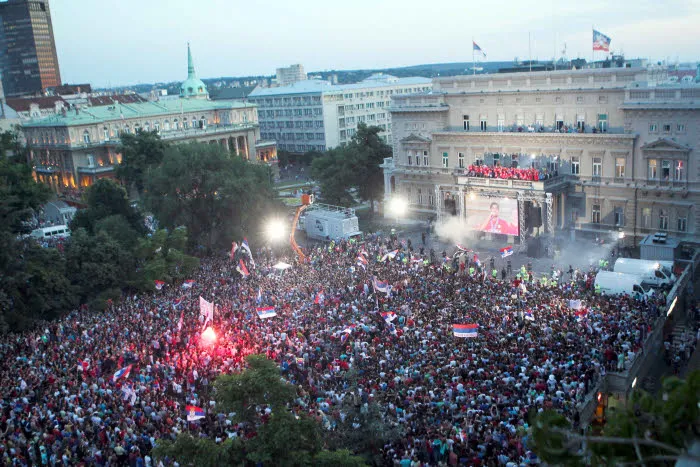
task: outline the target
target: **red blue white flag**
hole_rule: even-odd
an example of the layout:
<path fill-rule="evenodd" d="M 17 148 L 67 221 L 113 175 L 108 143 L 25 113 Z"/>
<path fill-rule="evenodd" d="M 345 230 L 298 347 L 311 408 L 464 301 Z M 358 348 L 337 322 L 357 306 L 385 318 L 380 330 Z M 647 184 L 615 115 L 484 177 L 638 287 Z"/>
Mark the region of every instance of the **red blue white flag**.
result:
<path fill-rule="evenodd" d="M 270 318 L 275 316 L 277 315 L 274 306 L 267 306 L 269 307 L 264 307 L 256 308 L 256 312 L 258 315 L 260 319 Z"/>
<path fill-rule="evenodd" d="M 164 281 L 155 280 L 154 282 L 157 290 L 161 290 L 165 283 Z"/>
<path fill-rule="evenodd" d="M 250 274 L 245 264 L 242 259 L 239 259 L 239 264 L 236 269 L 244 278 L 249 276 Z"/>
<path fill-rule="evenodd" d="M 503 248 L 502 248 L 499 250 L 502 257 L 502 259 L 514 254 L 512 246 L 508 246 Z"/>
<path fill-rule="evenodd" d="M 594 29 L 593 30 L 593 51 L 609 51 L 610 47 L 611 39 L 610 37 Z"/>
<path fill-rule="evenodd" d="M 187 421 L 195 421 L 200 419 L 205 418 L 205 414 L 204 409 L 196 406 L 187 405 L 186 407 L 187 417 Z"/>
<path fill-rule="evenodd" d="M 115 372 L 113 376 L 112 381 L 116 383 L 119 379 L 124 378 L 128 378 L 133 365 L 129 365 Z"/>
<path fill-rule="evenodd" d="M 185 280 L 182 285 L 182 288 L 187 289 L 189 289 L 193 287 L 195 283 L 195 281 L 193 280 Z"/>
<path fill-rule="evenodd" d="M 479 326 L 476 324 L 453 324 L 453 332 L 455 337 L 472 338 L 478 337 L 477 336 Z"/>

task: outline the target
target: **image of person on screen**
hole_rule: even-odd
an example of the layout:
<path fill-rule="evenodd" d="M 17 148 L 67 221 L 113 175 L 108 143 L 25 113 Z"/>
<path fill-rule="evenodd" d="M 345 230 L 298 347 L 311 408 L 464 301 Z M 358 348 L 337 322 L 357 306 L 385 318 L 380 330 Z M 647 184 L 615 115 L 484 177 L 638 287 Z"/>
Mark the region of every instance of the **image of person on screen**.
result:
<path fill-rule="evenodd" d="M 479 230 L 490 233 L 509 235 L 513 235 L 517 236 L 519 234 L 517 225 L 510 223 L 504 219 L 500 218 L 500 208 L 498 202 L 492 202 L 490 205 L 490 212 L 489 216 L 481 226 Z"/>

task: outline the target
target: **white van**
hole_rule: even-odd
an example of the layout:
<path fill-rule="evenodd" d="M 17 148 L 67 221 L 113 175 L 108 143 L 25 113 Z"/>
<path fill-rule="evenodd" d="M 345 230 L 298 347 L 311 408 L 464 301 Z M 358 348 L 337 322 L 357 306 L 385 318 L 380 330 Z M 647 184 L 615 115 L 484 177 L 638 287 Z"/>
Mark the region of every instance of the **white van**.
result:
<path fill-rule="evenodd" d="M 618 258 L 615 263 L 613 270 L 621 273 L 637 275 L 641 277 L 644 283 L 654 287 L 671 287 L 676 279 L 671 270 L 671 269 L 657 261 L 643 260 L 627 258 Z"/>
<path fill-rule="evenodd" d="M 53 226 L 36 229 L 31 232 L 30 236 L 38 240 L 46 239 L 51 238 L 63 238 L 70 237 L 71 233 L 67 225 L 58 225 L 57 226 Z"/>
<path fill-rule="evenodd" d="M 611 295 L 625 294 L 639 298 L 643 295 L 652 296 L 653 290 L 642 282 L 642 278 L 637 275 L 606 271 L 600 271 L 596 276 L 595 281 L 596 289 L 600 290 L 602 294 Z"/>

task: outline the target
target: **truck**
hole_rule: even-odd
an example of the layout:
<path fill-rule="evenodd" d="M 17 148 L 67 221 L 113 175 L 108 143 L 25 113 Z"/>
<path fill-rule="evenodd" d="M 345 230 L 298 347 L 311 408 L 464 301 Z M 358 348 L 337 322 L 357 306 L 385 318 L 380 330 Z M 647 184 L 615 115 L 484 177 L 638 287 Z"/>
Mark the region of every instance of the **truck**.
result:
<path fill-rule="evenodd" d="M 654 287 L 672 287 L 676 279 L 672 271 L 672 263 L 668 262 L 645 260 L 626 258 L 617 258 L 612 271 L 627 274 L 633 274 L 641 277 L 644 284 Z"/>
<path fill-rule="evenodd" d="M 611 295 L 626 294 L 641 299 L 643 295 L 651 296 L 654 292 L 649 286 L 645 285 L 640 277 L 636 275 L 607 271 L 601 271 L 596 274 L 595 283 L 596 288 L 606 295 Z"/>
<path fill-rule="evenodd" d="M 354 209 L 320 203 L 309 204 L 300 216 L 298 220 L 297 229 L 305 232 L 308 238 L 323 240 L 332 240 L 337 241 L 345 239 L 346 240 L 363 234 L 359 229 L 358 219 Z"/>

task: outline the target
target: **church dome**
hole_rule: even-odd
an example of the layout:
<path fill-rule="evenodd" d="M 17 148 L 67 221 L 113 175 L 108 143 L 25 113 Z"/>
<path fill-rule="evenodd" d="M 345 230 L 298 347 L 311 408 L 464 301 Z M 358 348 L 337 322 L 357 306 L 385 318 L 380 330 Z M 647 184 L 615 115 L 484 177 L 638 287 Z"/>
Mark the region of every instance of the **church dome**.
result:
<path fill-rule="evenodd" d="M 207 88 L 203 81 L 197 78 L 196 75 L 189 43 L 188 44 L 188 78 L 181 84 L 180 91 L 180 98 L 196 98 L 205 99 L 209 98 Z"/>

